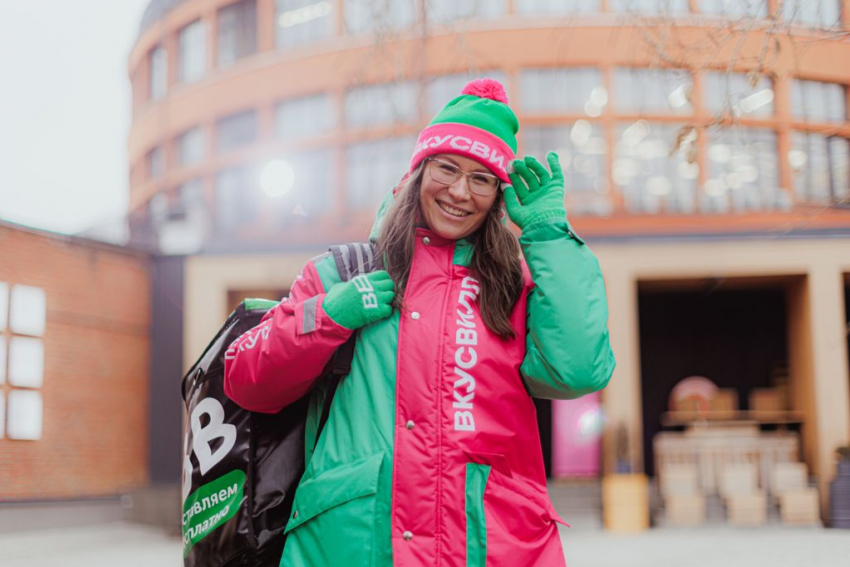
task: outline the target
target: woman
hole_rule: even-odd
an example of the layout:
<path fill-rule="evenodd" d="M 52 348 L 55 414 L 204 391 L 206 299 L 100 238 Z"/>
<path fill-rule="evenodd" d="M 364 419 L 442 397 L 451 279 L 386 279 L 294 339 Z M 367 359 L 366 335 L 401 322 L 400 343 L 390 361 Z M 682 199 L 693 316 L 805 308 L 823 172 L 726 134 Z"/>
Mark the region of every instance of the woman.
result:
<path fill-rule="evenodd" d="M 407 177 L 383 206 L 372 235 L 387 268 L 342 284 L 331 256 L 321 256 L 307 264 L 287 298 L 257 327 L 256 348 L 242 350 L 226 367 L 226 393 L 239 404 L 254 411 L 274 412 L 308 392 L 327 361 L 355 329 L 360 331 L 350 374 L 338 386 L 326 423 L 297 490 L 281 566 L 554 566 L 565 565 L 556 523 L 563 523 L 548 499 L 535 410 L 531 397 L 574 398 L 605 387 L 615 364 L 608 340 L 606 299 L 597 260 L 570 228 L 565 214 L 563 176 L 555 153 L 547 156 L 551 172 L 531 157 L 513 162 L 518 124 L 500 83 L 487 79 L 472 82 L 421 132 Z M 503 203 L 511 220 L 523 231 L 519 244 L 503 222 Z M 275 379 L 281 367 L 287 367 L 287 381 Z M 322 402 L 317 401 L 310 423 L 315 423 Z"/>

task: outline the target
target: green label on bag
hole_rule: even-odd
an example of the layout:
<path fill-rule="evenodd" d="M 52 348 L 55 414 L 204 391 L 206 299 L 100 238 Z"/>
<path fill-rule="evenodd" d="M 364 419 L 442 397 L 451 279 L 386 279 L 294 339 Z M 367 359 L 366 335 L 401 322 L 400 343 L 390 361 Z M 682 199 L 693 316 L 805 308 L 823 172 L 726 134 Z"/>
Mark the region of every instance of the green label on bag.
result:
<path fill-rule="evenodd" d="M 241 470 L 234 470 L 201 487 L 190 495 L 186 500 L 183 507 L 182 530 L 184 547 L 182 556 L 186 557 L 193 546 L 219 526 L 225 523 L 235 515 L 242 502 L 244 484 L 246 477 L 245 472 Z"/>

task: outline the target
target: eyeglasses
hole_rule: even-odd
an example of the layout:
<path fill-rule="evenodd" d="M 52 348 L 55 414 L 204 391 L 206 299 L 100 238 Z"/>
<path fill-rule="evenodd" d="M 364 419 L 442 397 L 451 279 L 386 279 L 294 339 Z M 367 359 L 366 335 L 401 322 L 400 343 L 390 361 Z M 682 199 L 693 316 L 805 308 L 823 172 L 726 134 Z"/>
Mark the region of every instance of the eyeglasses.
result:
<path fill-rule="evenodd" d="M 498 189 L 500 182 L 499 178 L 491 174 L 479 172 L 466 173 L 454 164 L 435 158 L 428 158 L 428 161 L 433 163 L 428 169 L 431 179 L 438 183 L 445 185 L 451 185 L 458 181 L 462 176 L 467 177 L 467 185 L 472 193 L 481 196 L 487 196 L 491 195 Z"/>

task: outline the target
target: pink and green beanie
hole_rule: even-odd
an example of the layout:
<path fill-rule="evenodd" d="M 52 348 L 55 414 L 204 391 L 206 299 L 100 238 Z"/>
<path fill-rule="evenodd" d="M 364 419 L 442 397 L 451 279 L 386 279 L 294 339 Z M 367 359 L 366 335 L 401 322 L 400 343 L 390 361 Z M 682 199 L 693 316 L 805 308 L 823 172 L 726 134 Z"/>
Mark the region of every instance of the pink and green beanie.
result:
<path fill-rule="evenodd" d="M 517 146 L 516 136 L 519 128 L 518 118 L 508 105 L 508 101 L 503 85 L 496 80 L 485 78 L 472 81 L 465 86 L 460 95 L 448 103 L 419 135 L 410 167 L 411 172 L 427 157 L 443 153 L 457 154 L 475 160 L 488 168 L 504 182 L 510 183 L 507 171 L 510 164 L 515 157 Z"/>

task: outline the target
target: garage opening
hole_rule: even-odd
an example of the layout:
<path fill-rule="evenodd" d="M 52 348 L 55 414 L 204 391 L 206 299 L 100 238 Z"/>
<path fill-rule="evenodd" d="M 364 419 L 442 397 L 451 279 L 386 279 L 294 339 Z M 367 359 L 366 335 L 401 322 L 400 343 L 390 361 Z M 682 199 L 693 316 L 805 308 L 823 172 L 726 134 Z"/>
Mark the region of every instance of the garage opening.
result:
<path fill-rule="evenodd" d="M 655 476 L 657 468 L 652 439 L 662 430 L 684 431 L 690 424 L 682 412 L 671 412 L 671 394 L 681 381 L 694 377 L 692 384 L 712 384 L 726 395 L 724 408 L 729 411 L 730 419 L 737 419 L 758 404 L 762 392 L 779 393 L 768 402 L 774 409 L 789 409 L 788 335 L 787 292 L 791 280 L 780 278 L 717 278 L 670 281 L 645 281 L 639 283 L 639 318 L 642 388 L 644 462 L 647 474 Z M 762 429 L 795 427 L 793 420 L 775 419 L 775 423 L 759 423 Z"/>

